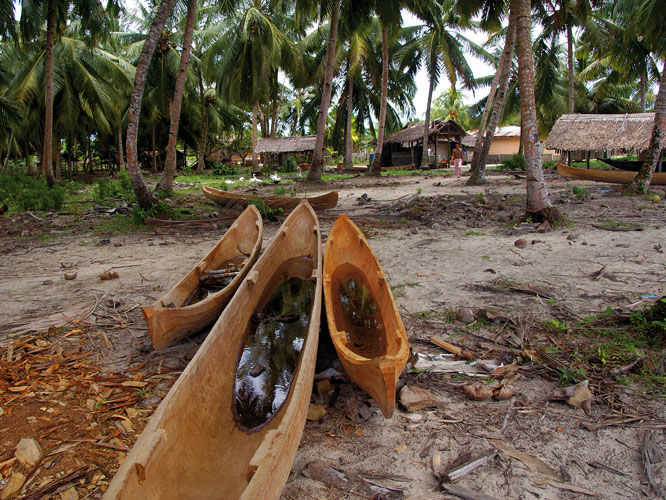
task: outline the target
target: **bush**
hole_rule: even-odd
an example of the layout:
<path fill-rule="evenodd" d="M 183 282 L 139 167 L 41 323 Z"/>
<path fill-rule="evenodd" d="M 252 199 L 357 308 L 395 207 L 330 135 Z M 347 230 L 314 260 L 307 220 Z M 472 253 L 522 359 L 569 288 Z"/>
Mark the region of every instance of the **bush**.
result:
<path fill-rule="evenodd" d="M 298 167 L 297 160 L 292 156 L 290 156 L 285 159 L 284 164 L 278 167 L 278 172 L 285 173 L 292 173 L 297 171 Z"/>
<path fill-rule="evenodd" d="M 144 209 L 137 205 L 132 208 L 131 213 L 132 220 L 135 225 L 144 224 L 147 216 L 155 217 L 163 215 L 168 215 L 170 211 L 168 204 L 163 200 L 161 200 L 154 204 L 150 207 L 148 209 Z"/>
<path fill-rule="evenodd" d="M 99 204 L 103 204 L 111 199 L 120 199 L 131 202 L 135 200 L 135 195 L 129 174 L 124 172 L 120 172 L 117 179 L 102 178 L 98 178 L 95 183 L 92 190 L 93 200 Z"/>
<path fill-rule="evenodd" d="M 44 211 L 61 209 L 65 196 L 65 190 L 63 186 L 57 185 L 49 188 L 46 182 L 43 178 L 37 178 L 29 176 L 23 173 L 6 173 L 0 175 L 0 202 L 15 206 L 23 210 L 39 210 Z"/>
<path fill-rule="evenodd" d="M 499 168 L 502 170 L 525 170 L 525 157 L 521 154 L 517 153 L 510 158 L 502 161 Z"/>
<path fill-rule="evenodd" d="M 552 160 L 547 160 L 542 163 L 543 169 L 555 169 L 558 163 Z"/>
<path fill-rule="evenodd" d="M 236 167 L 233 165 L 227 165 L 223 163 L 214 163 L 212 169 L 214 175 L 224 176 L 237 175 L 238 172 Z"/>
<path fill-rule="evenodd" d="M 268 221 L 277 220 L 277 215 L 283 212 L 282 208 L 275 209 L 275 210 L 265 204 L 264 200 L 257 199 L 255 200 L 249 200 L 248 204 L 256 206 L 261 215 L 263 219 Z"/>

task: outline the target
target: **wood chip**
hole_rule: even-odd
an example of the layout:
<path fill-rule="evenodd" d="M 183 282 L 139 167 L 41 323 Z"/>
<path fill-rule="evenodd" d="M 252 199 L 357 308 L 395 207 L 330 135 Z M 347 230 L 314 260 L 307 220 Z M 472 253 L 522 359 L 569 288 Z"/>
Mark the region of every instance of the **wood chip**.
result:
<path fill-rule="evenodd" d="M 530 468 L 540 473 L 555 479 L 559 479 L 558 475 L 551 467 L 541 460 L 526 453 L 511 447 L 497 440 L 490 440 L 490 443 L 505 454 L 522 462 Z"/>

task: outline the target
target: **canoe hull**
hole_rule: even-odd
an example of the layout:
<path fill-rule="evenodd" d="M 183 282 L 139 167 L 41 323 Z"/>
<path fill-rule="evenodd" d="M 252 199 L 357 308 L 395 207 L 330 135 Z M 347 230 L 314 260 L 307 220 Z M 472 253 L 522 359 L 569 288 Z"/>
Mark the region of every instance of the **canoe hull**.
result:
<path fill-rule="evenodd" d="M 391 417 L 395 407 L 396 383 L 406 364 L 409 354 L 409 346 L 405 328 L 398 311 L 389 286 L 380 265 L 359 228 L 347 217 L 342 215 L 338 219 L 329 234 L 326 245 L 324 268 L 324 294 L 329 331 L 340 360 L 350 378 L 362 389 L 374 399 L 385 417 Z M 339 283 L 353 275 L 360 276 L 376 303 L 384 327 L 382 337 L 373 340 L 379 344 L 371 348 L 380 354 L 364 356 L 348 347 L 348 336 L 344 326 L 338 321 L 341 304 L 337 288 Z"/>
<path fill-rule="evenodd" d="M 317 211 L 334 208 L 337 204 L 338 198 L 338 192 L 334 191 L 322 195 L 309 198 L 282 197 L 262 196 L 247 194 L 232 193 L 206 186 L 202 186 L 202 193 L 209 199 L 219 204 L 225 205 L 234 204 L 241 204 L 245 207 L 249 200 L 263 200 L 266 206 L 275 209 L 281 209 L 288 211 L 294 209 L 305 198 L 316 212 Z"/>
<path fill-rule="evenodd" d="M 222 310 L 256 261 L 261 249 L 263 233 L 263 222 L 258 210 L 253 206 L 249 206 L 235 221 L 209 253 L 168 292 L 153 304 L 142 309 L 154 349 L 162 349 L 190 334 L 197 332 L 215 322 Z M 240 272 L 225 288 L 192 305 L 180 307 L 189 296 L 199 285 L 199 279 L 203 271 L 217 269 L 225 262 L 240 254 L 245 255 L 247 259 Z"/>
<path fill-rule="evenodd" d="M 617 170 L 582 169 L 558 163 L 557 166 L 557 171 L 560 176 L 581 180 L 619 184 L 629 184 L 637 174 L 636 172 Z M 657 172 L 653 174 L 651 185 L 666 185 L 666 173 L 661 173 Z"/>
<path fill-rule="evenodd" d="M 274 499 L 279 497 L 290 470 L 303 431 L 313 383 L 321 308 L 321 242 L 319 226 L 315 213 L 306 202 L 293 211 L 236 292 L 197 353 L 158 408 L 109 486 L 104 499 Z M 236 421 L 233 409 L 235 373 L 239 353 L 244 343 L 246 328 L 254 311 L 259 307 L 279 273 L 292 273 L 315 280 L 314 294 L 309 325 L 286 401 L 265 425 L 251 432 L 244 431 Z M 301 263 L 310 262 L 292 269 L 286 264 L 296 258 Z"/>

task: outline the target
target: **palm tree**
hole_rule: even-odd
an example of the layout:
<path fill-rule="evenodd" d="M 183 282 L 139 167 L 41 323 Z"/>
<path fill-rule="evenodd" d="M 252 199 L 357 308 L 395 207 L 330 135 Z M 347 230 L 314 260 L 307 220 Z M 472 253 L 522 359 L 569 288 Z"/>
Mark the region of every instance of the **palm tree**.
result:
<path fill-rule="evenodd" d="M 136 68 L 136 75 L 129 105 L 126 144 L 127 166 L 129 175 L 136 195 L 137 201 L 142 208 L 149 208 L 155 203 L 156 199 L 145 184 L 138 161 L 137 144 L 141 108 L 150 62 L 164 26 L 173 6 L 174 0 L 162 0 L 158 8 L 141 51 Z"/>
<path fill-rule="evenodd" d="M 473 74 L 462 51 L 466 50 L 479 54 L 483 53 L 478 47 L 464 36 L 453 31 L 465 25 L 464 19 L 453 10 L 453 0 L 441 0 L 430 4 L 416 4 L 415 13 L 426 23 L 422 28 L 422 35 L 405 46 L 404 55 L 411 59 L 416 55 L 417 59 L 424 63 L 428 73 L 430 82 L 427 101 L 423 135 L 423 152 L 421 162 L 421 168 L 428 168 L 429 160 L 426 152 L 429 139 L 432 95 L 442 73 L 446 73 L 451 84 L 455 87 L 458 77 L 462 79 L 465 87 L 469 89 L 473 88 Z"/>
<path fill-rule="evenodd" d="M 326 56 L 326 63 L 322 88 L 322 97 L 318 116 L 316 137 L 312 163 L 306 179 L 312 182 L 320 182 L 321 180 L 323 157 L 324 136 L 329 107 L 331 98 L 336 48 L 337 43 L 340 2 L 336 0 L 332 0 Z"/>
<path fill-rule="evenodd" d="M 519 76 L 521 111 L 521 122 L 524 132 L 524 153 L 526 162 L 527 196 L 526 217 L 530 217 L 534 221 L 554 221 L 560 218 L 558 211 L 551 205 L 545 183 L 541 160 L 542 151 L 537 124 L 534 75 L 534 62 L 531 39 L 531 12 L 530 0 L 511 0 L 511 10 L 517 9 L 517 24 L 516 43 L 519 66 Z"/>
<path fill-rule="evenodd" d="M 188 0 L 185 28 L 182 49 L 176 81 L 173 100 L 170 107 L 170 124 L 165 168 L 162 176 L 155 189 L 169 192 L 173 190 L 173 180 L 176 174 L 177 165 L 176 150 L 176 144 L 178 136 L 178 130 L 180 121 L 181 107 L 187 74 L 195 22 L 197 0 Z"/>

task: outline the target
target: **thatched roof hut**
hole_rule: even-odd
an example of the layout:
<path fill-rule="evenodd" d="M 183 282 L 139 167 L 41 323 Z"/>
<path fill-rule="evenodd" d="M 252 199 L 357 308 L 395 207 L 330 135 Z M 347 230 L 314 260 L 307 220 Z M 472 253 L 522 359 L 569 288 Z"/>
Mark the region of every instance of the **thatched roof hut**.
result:
<path fill-rule="evenodd" d="M 613 154 L 635 151 L 640 152 L 648 149 L 654 123 L 654 113 L 636 113 L 632 114 L 569 114 L 561 116 L 554 125 L 545 143 L 546 148 L 564 151 L 603 151 Z M 666 144 L 662 143 L 662 149 Z"/>
<path fill-rule="evenodd" d="M 271 137 L 258 139 L 256 153 L 289 153 L 310 151 L 314 151 L 316 138 L 315 136 L 295 136 L 291 137 Z"/>
<path fill-rule="evenodd" d="M 424 124 L 420 122 L 416 122 L 408 125 L 401 130 L 393 134 L 385 140 L 385 144 L 392 143 L 399 143 L 403 144 L 410 143 L 422 143 L 424 134 Z M 444 136 L 449 136 L 456 141 L 468 134 L 456 123 L 453 120 L 441 121 L 436 120 L 431 123 L 429 131 L 430 141 L 435 135 Z"/>

